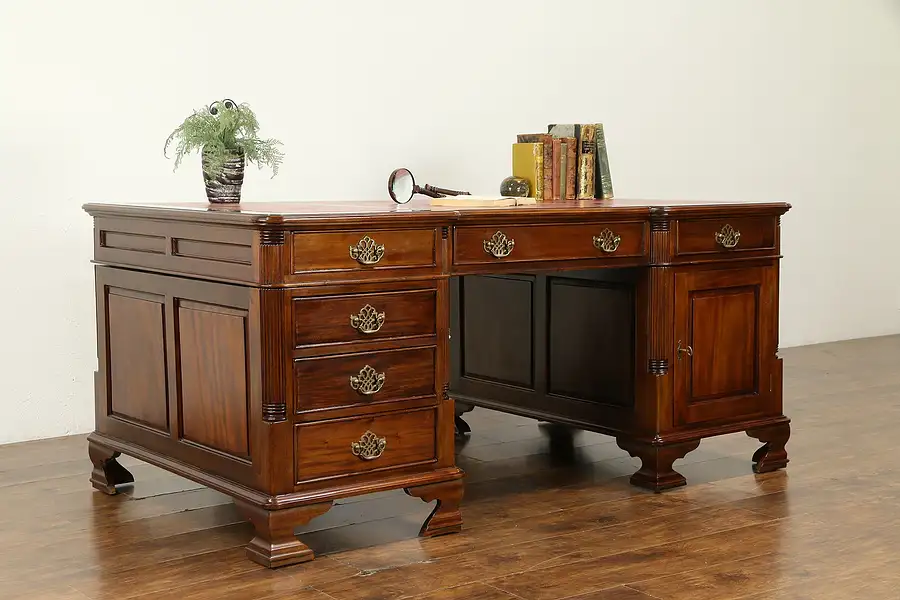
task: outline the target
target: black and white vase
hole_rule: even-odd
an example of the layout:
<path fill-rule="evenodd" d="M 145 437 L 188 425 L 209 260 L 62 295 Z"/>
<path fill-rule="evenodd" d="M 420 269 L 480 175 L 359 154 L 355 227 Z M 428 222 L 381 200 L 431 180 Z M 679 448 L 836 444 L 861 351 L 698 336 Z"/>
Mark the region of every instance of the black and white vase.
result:
<path fill-rule="evenodd" d="M 203 174 L 208 202 L 215 204 L 236 204 L 240 202 L 245 169 L 245 158 L 243 153 L 236 153 L 227 159 L 221 169 L 211 177 L 206 171 L 207 160 L 204 152 L 202 157 L 203 167 Z"/>

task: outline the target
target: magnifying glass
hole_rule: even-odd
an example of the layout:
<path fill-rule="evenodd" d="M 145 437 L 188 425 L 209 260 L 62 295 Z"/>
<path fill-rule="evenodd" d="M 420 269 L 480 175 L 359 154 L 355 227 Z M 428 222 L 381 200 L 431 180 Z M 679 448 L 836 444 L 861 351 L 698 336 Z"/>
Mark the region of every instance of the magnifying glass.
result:
<path fill-rule="evenodd" d="M 423 187 L 417 186 L 413 174 L 407 169 L 401 168 L 393 171 L 388 180 L 388 190 L 391 197 L 397 204 L 404 204 L 409 202 L 415 194 L 422 194 L 434 198 L 439 198 L 447 196 L 470 195 L 469 192 L 448 189 L 432 186 L 427 184 Z"/>

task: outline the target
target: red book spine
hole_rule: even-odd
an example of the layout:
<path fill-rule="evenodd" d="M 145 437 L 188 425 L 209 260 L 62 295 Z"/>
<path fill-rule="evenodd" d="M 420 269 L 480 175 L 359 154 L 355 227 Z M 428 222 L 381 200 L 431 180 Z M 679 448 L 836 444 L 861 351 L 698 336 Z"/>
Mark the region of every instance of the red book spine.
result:
<path fill-rule="evenodd" d="M 577 164 L 578 150 L 576 137 L 565 138 L 567 145 L 567 173 L 565 174 L 566 188 L 566 200 L 572 200 L 576 198 Z"/>
<path fill-rule="evenodd" d="M 560 173 L 561 163 L 561 147 L 562 140 L 558 138 L 553 138 L 552 141 L 552 200 L 560 200 L 560 177 L 565 177 L 566 174 Z"/>

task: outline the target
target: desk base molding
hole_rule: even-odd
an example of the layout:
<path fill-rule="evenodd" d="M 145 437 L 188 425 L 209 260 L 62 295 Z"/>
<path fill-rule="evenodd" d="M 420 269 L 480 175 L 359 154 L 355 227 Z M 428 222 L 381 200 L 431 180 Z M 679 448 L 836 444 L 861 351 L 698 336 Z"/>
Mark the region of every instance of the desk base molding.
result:
<path fill-rule="evenodd" d="M 114 454 L 116 458 L 121 454 L 125 454 L 250 504 L 271 510 L 281 510 L 354 496 L 391 490 L 424 486 L 464 479 L 465 472 L 456 466 L 426 471 L 422 473 L 382 478 L 366 482 L 360 482 L 311 491 L 271 495 L 262 493 L 240 485 L 222 477 L 206 472 L 131 443 L 93 432 L 88 437 L 89 451 L 91 458 Z M 116 485 L 134 482 L 132 475 L 116 462 L 117 467 L 110 467 L 111 458 L 105 462 L 108 475 L 106 479 L 92 477 L 90 482 L 105 486 L 104 481 L 112 482 Z M 114 495 L 116 491 L 113 486 L 110 494 Z M 127 474 L 127 479 L 118 469 Z"/>

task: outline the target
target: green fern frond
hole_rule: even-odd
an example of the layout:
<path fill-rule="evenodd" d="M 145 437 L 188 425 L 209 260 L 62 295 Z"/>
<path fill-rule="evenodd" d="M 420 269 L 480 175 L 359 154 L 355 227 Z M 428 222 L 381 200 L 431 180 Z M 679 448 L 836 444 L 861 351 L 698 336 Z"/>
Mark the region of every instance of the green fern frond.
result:
<path fill-rule="evenodd" d="M 168 157 L 167 152 L 174 142 L 174 164 L 173 171 L 177 169 L 186 155 L 195 152 L 201 152 L 203 156 L 203 170 L 212 177 L 220 170 L 228 158 L 243 154 L 246 161 L 256 163 L 261 170 L 265 164 L 273 170 L 272 177 L 276 176 L 284 156 L 280 149 L 281 142 L 274 139 L 262 139 L 258 138 L 259 124 L 256 116 L 247 103 L 229 106 L 222 102 L 217 102 L 210 106 L 194 110 L 167 138 L 164 147 L 164 156 Z"/>

